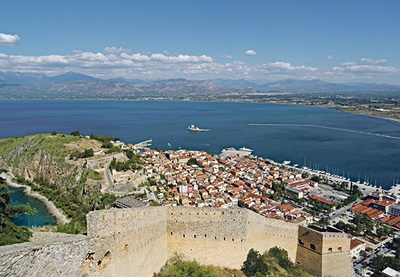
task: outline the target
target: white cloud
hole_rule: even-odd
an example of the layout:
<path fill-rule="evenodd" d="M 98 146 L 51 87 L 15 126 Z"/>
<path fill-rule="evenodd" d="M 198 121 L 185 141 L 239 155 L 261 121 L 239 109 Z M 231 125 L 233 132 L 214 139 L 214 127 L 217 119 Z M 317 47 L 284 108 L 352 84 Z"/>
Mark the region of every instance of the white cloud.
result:
<path fill-rule="evenodd" d="M 170 53 L 168 51 L 164 50 L 163 53 L 165 55 L 169 55 Z"/>
<path fill-rule="evenodd" d="M 392 73 L 399 72 L 399 68 L 388 66 L 368 65 L 364 65 L 352 64 L 348 63 L 350 64 L 344 65 L 342 64 L 341 66 L 333 68 L 333 71 L 351 72 L 358 73 L 374 73 L 378 74 L 383 73 Z"/>
<path fill-rule="evenodd" d="M 255 55 L 258 53 L 256 51 L 252 50 L 248 50 L 244 53 L 247 55 Z"/>
<path fill-rule="evenodd" d="M 328 60 L 333 60 L 335 58 L 333 56 L 329 55 L 326 57 Z"/>
<path fill-rule="evenodd" d="M 386 61 L 386 59 L 376 60 L 368 58 L 362 58 L 361 61 L 368 64 L 372 64 L 385 63 Z"/>
<path fill-rule="evenodd" d="M 130 53 L 131 51 L 131 50 L 120 47 L 118 48 L 114 46 L 110 47 L 107 47 L 103 49 L 104 53 L 112 54 L 123 53 Z"/>
<path fill-rule="evenodd" d="M 232 56 L 230 55 L 224 54 L 226 55 L 222 55 L 223 58 L 228 59 L 232 59 Z"/>
<path fill-rule="evenodd" d="M 320 68 L 304 65 L 294 65 L 288 62 L 278 61 L 270 63 L 250 65 L 240 61 L 235 61 L 218 63 L 209 56 L 203 55 L 186 55 L 182 54 L 168 55 L 161 53 L 146 54 L 140 53 L 99 53 L 74 51 L 68 55 L 55 55 L 33 56 L 11 55 L 0 53 L 0 71 L 9 71 L 31 73 L 40 73 L 50 75 L 55 75 L 71 71 L 90 75 L 100 78 L 109 78 L 118 77 L 148 79 L 178 78 L 197 79 L 207 79 L 214 78 L 260 80 L 269 81 L 284 79 L 300 79 L 304 80 L 317 79 L 335 82 L 350 82 L 367 80 L 371 81 L 380 80 L 400 80 L 400 68 L 375 64 L 366 64 L 366 62 L 346 62 L 330 68 Z"/>
<path fill-rule="evenodd" d="M 1 33 L 0 34 L 0 45 L 8 46 L 12 46 L 17 43 L 20 39 L 18 35 L 12 35 Z"/>

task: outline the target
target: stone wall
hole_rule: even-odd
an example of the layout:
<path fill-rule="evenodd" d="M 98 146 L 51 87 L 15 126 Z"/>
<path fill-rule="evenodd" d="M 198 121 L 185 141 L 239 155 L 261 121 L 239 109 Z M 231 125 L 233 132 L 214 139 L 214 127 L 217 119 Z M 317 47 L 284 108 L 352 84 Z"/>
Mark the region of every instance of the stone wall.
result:
<path fill-rule="evenodd" d="M 247 209 L 227 209 L 176 207 L 145 207 L 128 209 L 115 209 L 91 212 L 87 215 L 88 227 L 88 236 L 68 236 L 58 239 L 39 241 L 4 247 L 0 247 L 0 276 L 88 276 L 153 276 L 153 272 L 158 272 L 168 259 L 177 252 L 202 264 L 209 264 L 232 268 L 240 268 L 250 248 L 263 252 L 274 246 L 285 248 L 291 259 L 297 262 L 308 271 L 319 276 L 352 276 L 349 252 L 349 242 L 346 236 L 340 233 L 325 233 L 277 220 L 267 219 Z"/>
<path fill-rule="evenodd" d="M 189 208 L 172 207 L 167 209 L 167 236 L 169 255 L 171 256 L 175 252 L 180 253 L 203 264 L 210 264 L 234 268 L 238 268 L 242 264 L 246 257 L 248 250 L 248 214 L 247 210 L 239 209 L 225 209 L 205 208 L 197 209 Z"/>
<path fill-rule="evenodd" d="M 87 217 L 88 225 L 88 235 L 93 241 L 89 250 L 89 254 L 82 269 L 81 276 L 152 276 L 154 272 L 159 272 L 160 268 L 164 265 L 168 258 L 167 248 L 166 211 L 163 207 L 146 208 L 124 209 L 114 209 L 103 211 L 90 212 Z"/>
<path fill-rule="evenodd" d="M 48 239 L 43 239 L 38 241 L 0 247 L 0 276 L 79 276 L 82 265 L 86 257 L 90 241 L 86 236 L 70 235 L 58 234 Z"/>
<path fill-rule="evenodd" d="M 272 247 L 277 246 L 287 249 L 292 260 L 294 260 L 296 255 L 298 230 L 298 225 L 286 223 L 282 221 L 269 220 L 257 214 L 246 209 L 225 209 L 203 208 L 199 209 L 175 207 L 170 207 L 167 212 L 167 234 L 169 255 L 172 255 L 175 251 L 182 254 L 203 264 L 210 264 L 224 267 L 235 268 L 240 268 L 246 258 L 248 252 L 252 247 L 262 253 Z"/>

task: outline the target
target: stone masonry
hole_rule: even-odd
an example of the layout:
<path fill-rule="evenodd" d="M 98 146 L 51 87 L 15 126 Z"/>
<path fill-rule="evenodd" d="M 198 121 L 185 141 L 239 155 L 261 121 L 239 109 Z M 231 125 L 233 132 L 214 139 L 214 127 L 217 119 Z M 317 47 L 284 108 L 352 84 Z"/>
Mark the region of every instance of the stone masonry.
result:
<path fill-rule="evenodd" d="M 311 273 L 320 276 L 353 276 L 349 253 L 349 241 L 343 233 L 320 232 L 309 228 L 277 220 L 267 219 L 247 209 L 229 209 L 174 207 L 144 207 L 140 208 L 116 209 L 90 212 L 87 216 L 88 228 L 88 236 L 61 236 L 56 239 L 25 243 L 10 246 L 0 247 L 0 276 L 150 276 L 159 271 L 169 258 L 177 252 L 191 259 L 196 259 L 199 263 L 234 268 L 240 268 L 250 248 L 263 252 L 274 246 L 282 247 L 287 250 L 290 258 Z"/>

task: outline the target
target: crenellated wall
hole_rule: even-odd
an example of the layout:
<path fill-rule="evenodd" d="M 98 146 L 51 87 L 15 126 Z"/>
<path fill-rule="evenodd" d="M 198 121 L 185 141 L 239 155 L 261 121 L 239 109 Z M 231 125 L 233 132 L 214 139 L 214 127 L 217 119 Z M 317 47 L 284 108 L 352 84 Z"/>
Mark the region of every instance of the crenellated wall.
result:
<path fill-rule="evenodd" d="M 287 250 L 290 258 L 298 263 L 310 272 L 319 276 L 352 276 L 349 253 L 349 241 L 343 234 L 322 232 L 277 220 L 267 219 L 247 209 L 225 209 L 178 207 L 145 207 L 128 209 L 115 209 L 91 212 L 87 215 L 88 229 L 87 236 L 69 237 L 69 241 L 55 242 L 44 241 L 17 245 L 16 249 L 22 245 L 18 251 L 11 248 L 15 246 L 0 247 L 0 276 L 23 276 L 26 270 L 28 276 L 40 275 L 47 276 L 62 276 L 61 272 L 68 272 L 68 276 L 153 276 L 153 272 L 158 272 L 168 259 L 177 252 L 201 263 L 232 268 L 240 268 L 249 250 L 253 248 L 261 252 L 275 246 L 281 247 Z M 334 263 L 341 262 L 341 269 L 337 271 Z"/>
<path fill-rule="evenodd" d="M 166 212 L 164 208 L 160 207 L 145 207 L 147 208 L 125 209 L 114 209 L 98 212 L 92 212 L 87 215 L 88 229 L 88 237 L 94 239 L 88 252 L 90 253 L 83 265 L 81 275 L 86 276 L 152 276 L 154 272 L 158 272 L 168 259 L 167 244 Z"/>

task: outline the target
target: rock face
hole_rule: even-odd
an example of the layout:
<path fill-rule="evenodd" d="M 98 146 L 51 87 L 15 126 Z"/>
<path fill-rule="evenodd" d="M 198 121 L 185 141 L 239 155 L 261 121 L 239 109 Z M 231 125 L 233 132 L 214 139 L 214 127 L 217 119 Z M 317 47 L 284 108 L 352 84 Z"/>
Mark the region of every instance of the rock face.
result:
<path fill-rule="evenodd" d="M 38 136 L 33 136 L 21 141 L 2 156 L 0 156 L 0 168 L 4 168 L 23 177 L 27 180 L 32 181 L 36 178 L 43 178 L 46 182 L 60 186 L 74 186 L 81 178 L 83 167 L 80 163 L 73 165 L 65 162 L 64 158 L 62 156 L 52 154 L 43 144 L 43 140 L 39 137 L 45 135 L 40 135 Z M 61 151 L 64 149 L 60 149 L 57 151 Z"/>
<path fill-rule="evenodd" d="M 56 241 L 40 241 L 10 246 L 0 247 L 0 275 L 13 276 L 81 276 L 153 276 L 175 252 L 181 253 L 191 259 L 195 259 L 200 263 L 235 268 L 240 268 L 248 252 L 252 248 L 262 252 L 274 246 L 282 247 L 288 251 L 289 257 L 311 273 L 321 276 L 353 276 L 350 264 L 349 247 L 350 243 L 345 233 L 322 232 L 309 228 L 265 218 L 247 209 L 230 209 L 171 207 L 146 207 L 141 208 L 115 209 L 91 212 L 87 215 L 88 229 L 87 237 L 78 236 Z M 69 272 L 67 275 L 59 273 Z"/>

